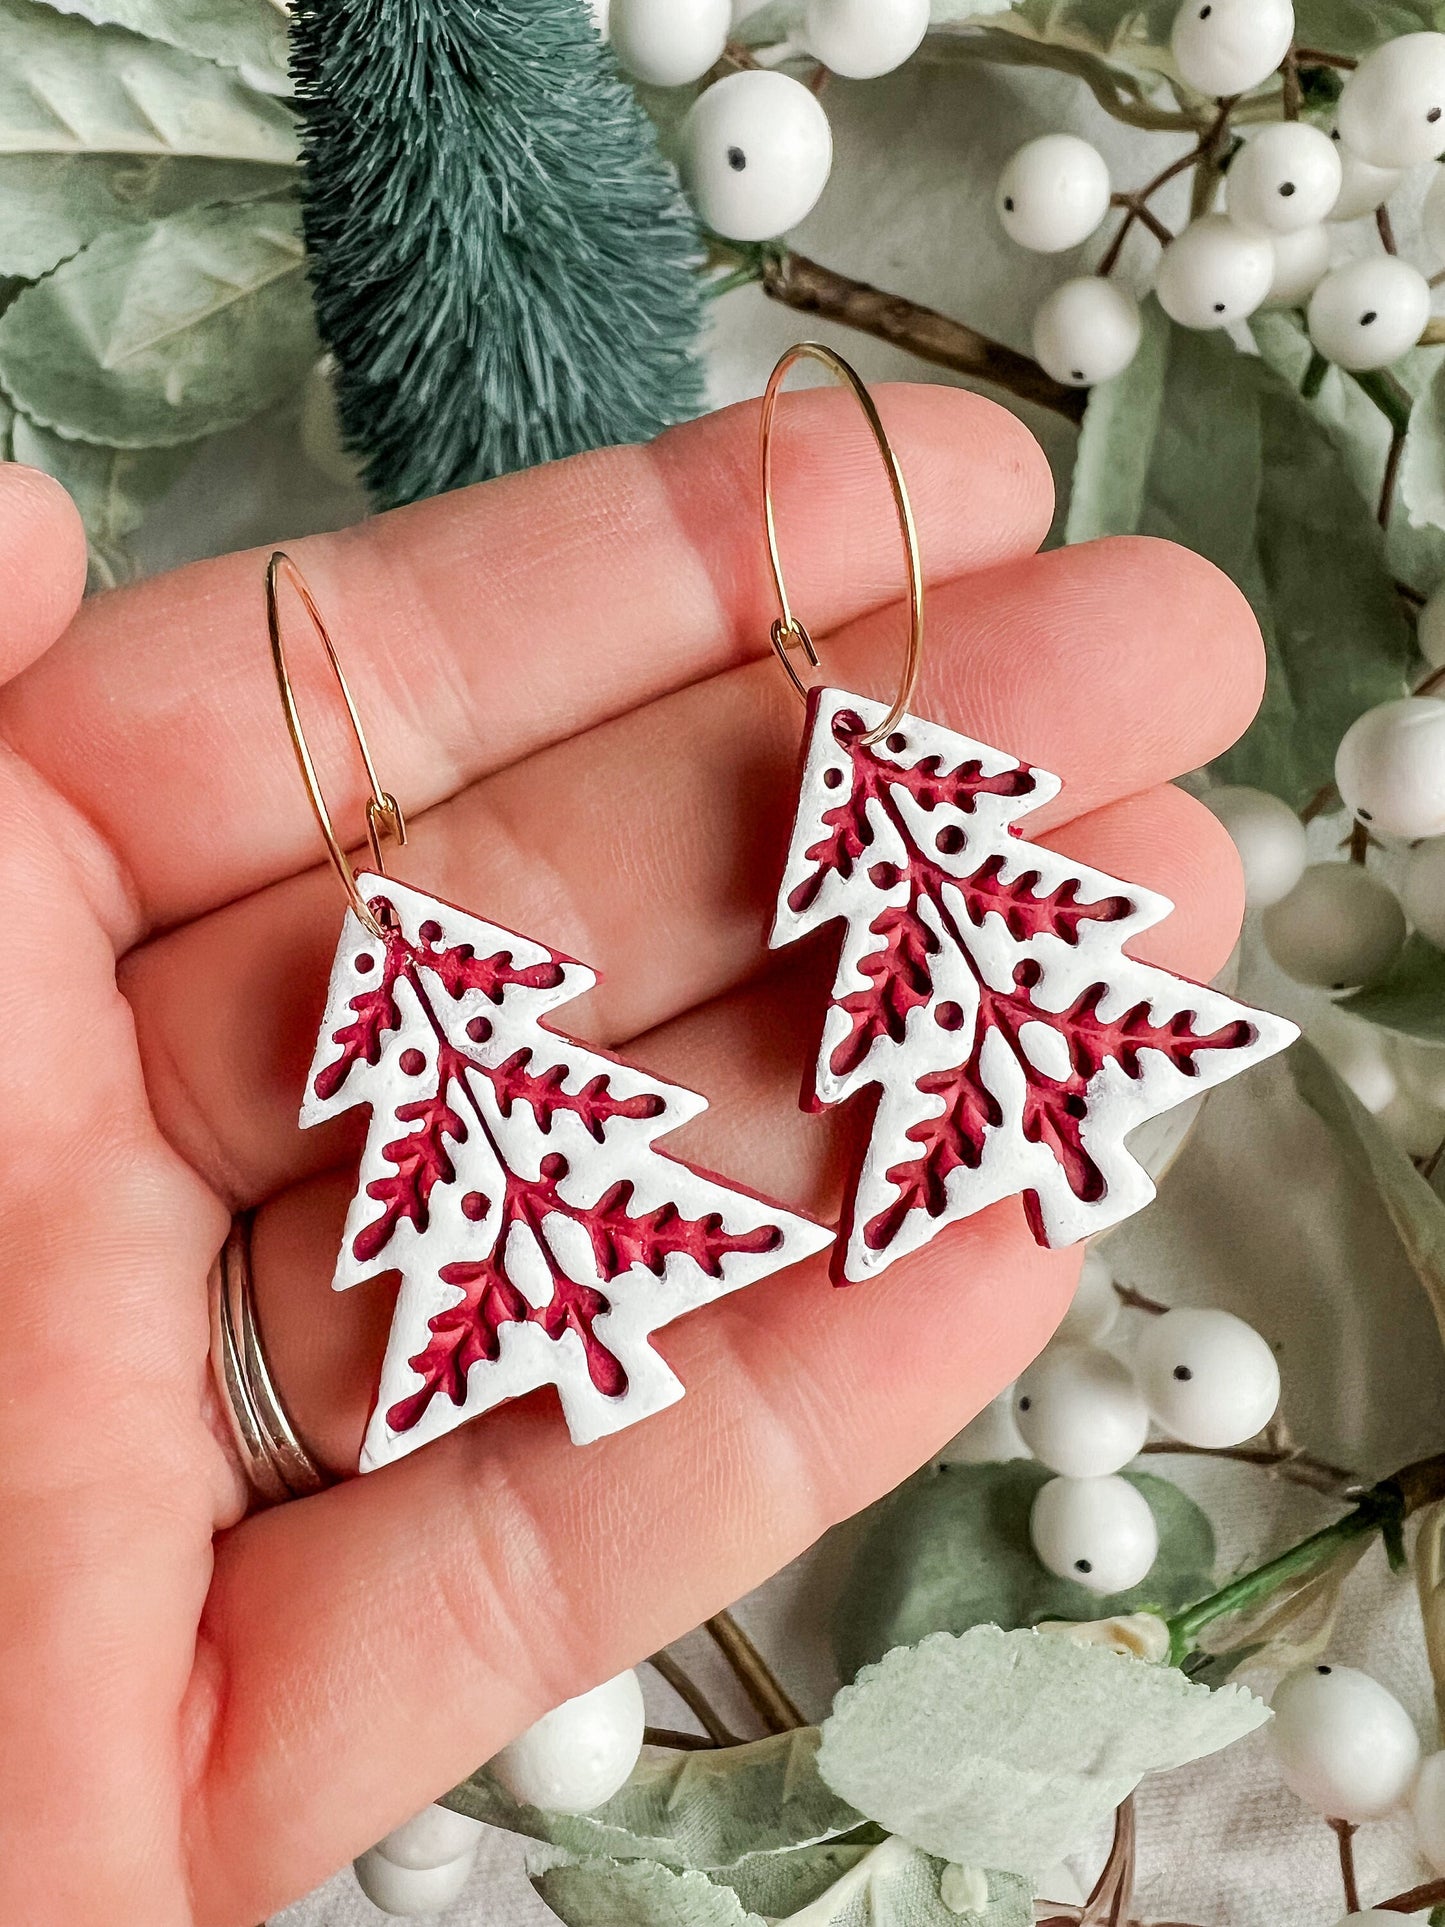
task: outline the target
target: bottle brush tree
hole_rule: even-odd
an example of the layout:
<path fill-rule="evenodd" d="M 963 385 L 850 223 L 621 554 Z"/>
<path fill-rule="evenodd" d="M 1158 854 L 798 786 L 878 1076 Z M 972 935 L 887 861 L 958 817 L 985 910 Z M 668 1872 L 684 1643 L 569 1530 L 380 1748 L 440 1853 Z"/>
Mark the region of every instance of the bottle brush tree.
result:
<path fill-rule="evenodd" d="M 700 407 L 703 377 L 692 353 L 701 322 L 699 229 L 643 110 L 580 0 L 296 0 L 291 56 L 303 118 L 303 207 L 318 326 L 336 361 L 340 422 L 376 500 L 389 506 L 592 447 L 646 438 Z"/>

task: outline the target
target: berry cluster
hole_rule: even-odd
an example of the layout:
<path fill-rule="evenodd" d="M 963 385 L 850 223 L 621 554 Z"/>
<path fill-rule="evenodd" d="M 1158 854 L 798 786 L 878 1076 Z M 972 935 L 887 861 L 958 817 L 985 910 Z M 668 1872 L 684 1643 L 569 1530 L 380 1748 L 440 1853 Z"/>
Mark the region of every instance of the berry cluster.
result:
<path fill-rule="evenodd" d="M 1202 1308 L 1155 1309 L 1144 1320 L 1125 1356 L 1103 1344 L 1114 1328 L 1122 1303 L 1098 1251 L 1089 1250 L 1074 1302 L 1050 1345 L 1012 1387 L 1006 1418 L 1001 1400 L 980 1417 L 950 1452 L 955 1457 L 1031 1455 L 1057 1476 L 1039 1489 L 1029 1521 L 1034 1550 L 1047 1570 L 1103 1596 L 1126 1592 L 1145 1580 L 1159 1551 L 1154 1513 L 1136 1487 L 1119 1474 L 1144 1448 L 1152 1426 L 1179 1445 L 1212 1451 L 1253 1439 L 1272 1419 L 1279 1401 L 1280 1378 L 1275 1356 L 1261 1334 L 1232 1313 Z"/>
<path fill-rule="evenodd" d="M 1225 145 L 1222 205 L 1206 205 L 1179 234 L 1171 236 L 1142 204 L 1185 164 L 1172 167 L 1140 195 L 1114 194 L 1104 158 L 1088 141 L 1063 133 L 1028 141 L 1009 161 L 998 183 L 996 205 L 1004 229 L 1018 245 L 1047 254 L 1074 248 L 1093 236 L 1115 204 L 1144 220 L 1164 243 L 1153 287 L 1170 318 L 1189 329 L 1229 328 L 1264 306 L 1306 308 L 1310 339 L 1323 358 L 1356 373 L 1378 369 L 1396 360 L 1418 341 L 1430 315 L 1430 284 L 1419 270 L 1389 251 L 1332 268 L 1329 226 L 1377 212 L 1411 167 L 1436 161 L 1445 145 L 1445 34 L 1421 32 L 1387 42 L 1347 74 L 1331 132 L 1296 117 L 1260 126 L 1232 153 Z M 1234 100 L 1270 79 L 1292 51 L 1295 22 L 1290 0 L 1186 0 L 1175 18 L 1171 42 L 1175 66 L 1190 88 L 1221 103 L 1215 136 L 1202 143 L 1198 158 L 1213 156 Z M 1033 353 L 1049 375 L 1067 386 L 1088 387 L 1123 372 L 1138 348 L 1141 322 L 1133 295 L 1107 278 L 1119 256 L 1113 246 L 1096 274 L 1076 277 L 1054 289 L 1034 316 Z M 1445 169 L 1438 168 L 1422 216 L 1427 244 L 1445 257 Z"/>
<path fill-rule="evenodd" d="M 637 1675 L 630 1670 L 562 1704 L 536 1722 L 488 1763 L 489 1773 L 518 1803 L 560 1813 L 586 1813 L 601 1806 L 626 1783 L 638 1761 L 644 1738 L 644 1706 Z M 462 1893 L 475 1864 L 482 1824 L 450 1809 L 433 1804 L 392 1832 L 353 1863 L 358 1882 L 368 1899 L 381 1911 L 396 1917 L 429 1917 L 450 1906 Z"/>

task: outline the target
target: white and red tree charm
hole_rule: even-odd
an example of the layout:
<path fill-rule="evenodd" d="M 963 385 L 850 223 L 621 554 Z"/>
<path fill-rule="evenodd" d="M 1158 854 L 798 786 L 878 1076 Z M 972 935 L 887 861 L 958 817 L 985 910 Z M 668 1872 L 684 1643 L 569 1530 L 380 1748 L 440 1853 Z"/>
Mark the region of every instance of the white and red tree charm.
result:
<path fill-rule="evenodd" d="M 1288 1045 L 1295 1026 L 1125 955 L 1123 945 L 1170 913 L 1169 900 L 1021 841 L 1016 821 L 1059 793 L 1059 779 L 911 714 L 872 748 L 862 739 L 885 718 L 883 706 L 838 689 L 813 692 L 800 798 L 771 941 L 780 947 L 837 918 L 847 923 L 815 1070 L 802 1102 L 810 1110 L 838 1102 L 871 1085 L 880 1087 L 872 1128 L 834 1255 L 835 1278 L 862 1281 L 958 1219 L 1020 1194 L 1036 1239 L 1049 1246 L 1070 1243 L 1120 1221 L 1152 1198 L 1153 1185 L 1124 1142 L 1134 1127 Z"/>
<path fill-rule="evenodd" d="M 702 1112 L 705 1100 L 547 1028 L 541 1019 L 594 985 L 594 972 L 554 951 L 385 877 L 362 874 L 357 884 L 385 932 L 384 941 L 348 914 L 336 955 L 326 1011 L 300 1117 L 309 1126 L 364 1103 L 371 1108 L 366 1143 L 333 1283 L 339 1290 L 393 1271 L 402 1282 L 361 1468 L 375 1469 L 507 1399 L 555 1383 L 573 1439 L 583 1444 L 668 1406 L 684 1389 L 648 1339 L 656 1329 L 697 1307 L 823 1249 L 828 1230 L 656 1150 L 652 1141 Z"/>

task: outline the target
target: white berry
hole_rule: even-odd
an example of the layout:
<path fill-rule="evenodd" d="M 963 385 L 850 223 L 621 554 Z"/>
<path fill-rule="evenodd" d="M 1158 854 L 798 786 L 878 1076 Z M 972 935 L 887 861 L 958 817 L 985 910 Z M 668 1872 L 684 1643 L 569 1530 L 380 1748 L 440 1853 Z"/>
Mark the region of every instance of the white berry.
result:
<path fill-rule="evenodd" d="M 856 79 L 875 78 L 899 68 L 917 50 L 927 32 L 930 16 L 929 0 L 809 0 L 803 36 L 809 51 L 833 73 Z"/>
<path fill-rule="evenodd" d="M 432 1916 L 451 1906 L 463 1894 L 477 1857 L 474 1849 L 441 1866 L 424 1868 L 403 1867 L 373 1848 L 355 1860 L 354 1873 L 365 1897 L 382 1912 L 397 1917 L 415 1918 Z"/>
<path fill-rule="evenodd" d="M 1445 1752 L 1436 1752 L 1425 1759 L 1420 1769 L 1412 1794 L 1411 1807 L 1417 1844 L 1421 1854 L 1437 1873 L 1445 1873 Z"/>
<path fill-rule="evenodd" d="M 1202 94 L 1217 98 L 1238 95 L 1261 84 L 1280 67 L 1294 34 L 1294 12 L 1289 0 L 1187 0 L 1176 15 L 1170 40 L 1175 63 L 1187 84 Z"/>
<path fill-rule="evenodd" d="M 938 1454 L 939 1462 L 943 1464 L 997 1463 L 1032 1457 L 1019 1432 L 1014 1415 L 1014 1388 L 1009 1386 L 979 1412 Z"/>
<path fill-rule="evenodd" d="M 1395 256 L 1383 254 L 1350 262 L 1325 274 L 1310 297 L 1307 313 L 1309 335 L 1318 352 L 1344 369 L 1359 372 L 1381 368 L 1398 359 L 1417 343 L 1430 314 L 1431 297 L 1428 283 L 1418 269 Z"/>
<path fill-rule="evenodd" d="M 385 1836 L 372 1850 L 400 1867 L 417 1870 L 441 1867 L 476 1849 L 483 1829 L 480 1822 L 438 1804 L 432 1804 Z"/>
<path fill-rule="evenodd" d="M 1308 866 L 1294 892 L 1264 913 L 1261 927 L 1266 947 L 1278 966 L 1297 982 L 1334 990 L 1353 988 L 1374 980 L 1391 966 L 1405 941 L 1405 918 L 1396 897 L 1378 878 L 1358 864 L 1331 861 Z"/>
<path fill-rule="evenodd" d="M 1343 179 L 1338 144 L 1306 122 L 1277 122 L 1264 127 L 1236 154 L 1227 174 L 1226 206 L 1229 217 L 1237 223 L 1275 233 L 1291 232 L 1323 222 L 1335 205 Z"/>
<path fill-rule="evenodd" d="M 1057 1477 L 1039 1489 L 1030 1512 L 1030 1538 L 1042 1565 L 1058 1577 L 1071 1579 L 1098 1595 L 1110 1595 L 1127 1591 L 1147 1577 L 1158 1553 L 1158 1528 L 1147 1501 L 1130 1482 L 1114 1475 L 1084 1478 Z"/>
<path fill-rule="evenodd" d="M 1408 853 L 1400 878 L 1400 900 L 1409 922 L 1427 941 L 1438 949 L 1445 950 L 1445 836 L 1422 841 Z"/>
<path fill-rule="evenodd" d="M 1049 375 L 1067 386 L 1089 386 L 1112 379 L 1132 362 L 1141 338 L 1141 322 L 1137 303 L 1127 290 L 1096 274 L 1067 280 L 1045 297 L 1034 318 L 1032 337 L 1034 356 Z"/>
<path fill-rule="evenodd" d="M 1397 1807 L 1408 1794 L 1420 1759 L 1420 1744 L 1414 1725 L 1398 1700 L 1369 1675 L 1350 1667 L 1322 1664 L 1302 1668 L 1286 1676 L 1277 1688 L 1272 1701 L 1274 1717 L 1267 1729 L 1282 1779 L 1302 1801 L 1324 1817 L 1358 1823 L 1383 1816 Z"/>
<path fill-rule="evenodd" d="M 1339 147 L 1342 166 L 1342 180 L 1340 192 L 1328 218 L 1335 223 L 1357 219 L 1378 209 L 1394 192 L 1404 178 L 1405 169 L 1373 167 L 1342 142 L 1337 129 L 1332 137 Z"/>
<path fill-rule="evenodd" d="M 637 79 L 660 88 L 689 85 L 702 77 L 721 58 L 731 27 L 731 0 L 610 0 L 609 36 L 621 65 Z"/>
<path fill-rule="evenodd" d="M 1245 786 L 1220 786 L 1205 793 L 1203 800 L 1229 833 L 1239 855 L 1243 872 L 1246 904 L 1251 908 L 1266 908 L 1282 900 L 1297 886 L 1307 864 L 1306 830 L 1295 811 L 1273 794 Z"/>
<path fill-rule="evenodd" d="M 1098 150 L 1087 141 L 1068 133 L 1041 135 L 1016 151 L 1002 171 L 994 199 L 1001 224 L 1014 242 L 1035 252 L 1054 253 L 1079 245 L 1096 230 L 1108 210 L 1111 189 L 1107 165 Z"/>
<path fill-rule="evenodd" d="M 728 75 L 706 88 L 689 109 L 680 129 L 680 172 L 701 218 L 710 229 L 727 238 L 756 241 L 772 238 L 797 225 L 813 209 L 828 179 L 833 156 L 829 121 L 817 97 L 803 84 L 777 71 L 747 70 Z"/>
<path fill-rule="evenodd" d="M 1330 266 L 1331 244 L 1328 227 L 1316 225 L 1285 234 L 1271 236 L 1275 262 L 1274 272 L 1265 306 L 1275 308 L 1302 307 Z"/>
<path fill-rule="evenodd" d="M 1147 1436 L 1149 1411 L 1128 1367 L 1107 1353 L 1082 1344 L 1065 1343 L 1050 1346 L 1016 1382 L 1014 1408 L 1019 1431 L 1034 1455 L 1051 1470 L 1072 1478 L 1089 1478 L 1116 1472 L 1140 1452 Z"/>
<path fill-rule="evenodd" d="M 1280 1376 L 1276 1358 L 1264 1338 L 1246 1322 L 1226 1311 L 1210 1308 L 1180 1307 L 1146 1319 L 1135 1346 L 1133 1364 L 1140 1388 L 1157 1423 L 1176 1440 L 1201 1448 L 1227 1448 L 1254 1437 L 1273 1417 L 1280 1396 Z"/>
<path fill-rule="evenodd" d="M 1433 668 L 1445 667 L 1445 583 L 1440 583 L 1419 611 L 1416 631 L 1417 645 L 1424 660 Z"/>
<path fill-rule="evenodd" d="M 1162 250 L 1154 289 L 1166 313 L 1179 324 L 1198 330 L 1221 327 L 1246 319 L 1267 297 L 1274 275 L 1274 252 L 1268 237 L 1244 230 L 1222 215 L 1207 215 L 1188 226 Z"/>
<path fill-rule="evenodd" d="M 1445 33 L 1421 32 L 1391 38 L 1365 56 L 1346 79 L 1337 108 L 1337 123 L 1342 142 L 1362 159 L 1375 167 L 1407 169 L 1445 152 Z"/>
<path fill-rule="evenodd" d="M 1055 1333 L 1055 1341 L 1063 1340 L 1082 1343 L 1096 1343 L 1103 1339 L 1116 1322 L 1120 1311 L 1120 1301 L 1107 1260 L 1095 1248 L 1085 1250 L 1079 1282 L 1074 1296 Z"/>
<path fill-rule="evenodd" d="M 629 1779 L 642 1748 L 645 1720 L 642 1692 L 635 1673 L 629 1670 L 555 1708 L 508 1745 L 487 1764 L 490 1774 L 520 1803 L 563 1813 L 587 1813 L 606 1803 Z"/>
<path fill-rule="evenodd" d="M 1309 1038 L 1341 1080 L 1367 1110 L 1378 1116 L 1386 1111 L 1399 1093 L 1400 1078 L 1386 1048 L 1384 1034 L 1377 1028 L 1345 1012 L 1331 1009 L 1320 1019 L 1310 1023 Z"/>
<path fill-rule="evenodd" d="M 1410 840 L 1445 835 L 1445 702 L 1433 697 L 1407 697 L 1380 704 L 1358 717 L 1343 738 L 1336 756 L 1335 779 L 1346 808 L 1377 833 Z"/>

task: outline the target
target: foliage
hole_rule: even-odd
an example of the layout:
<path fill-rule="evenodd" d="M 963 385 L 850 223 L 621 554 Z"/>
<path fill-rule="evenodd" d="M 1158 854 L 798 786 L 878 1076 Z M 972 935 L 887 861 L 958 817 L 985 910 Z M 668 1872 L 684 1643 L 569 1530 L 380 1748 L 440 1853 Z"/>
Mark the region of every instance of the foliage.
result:
<path fill-rule="evenodd" d="M 980 1625 L 960 1636 L 936 1633 L 914 1647 L 895 1650 L 841 1692 L 823 1729 L 817 1767 L 828 1784 L 867 1815 L 926 1852 L 960 1863 L 1036 1876 L 1079 1845 L 1127 1796 L 1147 1772 L 1178 1766 L 1227 1746 L 1269 1717 L 1264 1705 L 1237 1685 L 1211 1692 L 1175 1670 L 1050 1635 Z"/>
<path fill-rule="evenodd" d="M 911 1645 L 937 1630 L 959 1634 L 980 1623 L 1025 1628 L 1048 1618 L 1083 1620 L 1152 1608 L 1165 1614 L 1207 1593 L 1213 1584 L 1214 1542 L 1209 1520 L 1191 1499 L 1169 1481 L 1136 1470 L 1125 1474 L 1149 1502 L 1159 1528 L 1160 1552 L 1145 1582 L 1127 1592 L 1102 1599 L 1071 1580 L 1056 1578 L 1042 1567 L 1029 1541 L 1028 1520 L 1034 1497 L 1051 1475 L 1033 1460 L 928 1467 L 910 1479 L 876 1509 L 837 1602 L 833 1634 L 840 1672 L 846 1679 L 896 1646 Z"/>
<path fill-rule="evenodd" d="M 360 10 L 345 0 L 298 0 L 292 54 L 304 116 L 304 208 L 319 325 L 338 362 L 340 418 L 378 501 L 394 504 L 599 445 L 646 439 L 701 406 L 701 375 L 691 352 L 701 324 L 700 232 L 671 168 L 662 161 L 645 115 L 577 0 L 377 0 Z"/>
<path fill-rule="evenodd" d="M 1365 708 L 1403 693 L 1412 640 L 1385 562 L 1383 540 L 1367 500 L 1345 471 L 1328 435 L 1295 390 L 1262 358 L 1242 355 L 1225 336 L 1178 329 L 1150 301 L 1143 347 L 1128 371 L 1091 394 L 1079 447 L 1067 528 L 1069 541 L 1129 532 L 1169 537 L 1198 551 L 1223 569 L 1248 596 L 1264 635 L 1269 674 L 1260 714 L 1246 735 L 1212 766 L 1220 781 L 1259 786 L 1300 807 L 1331 779 L 1336 749 L 1345 729 Z"/>

